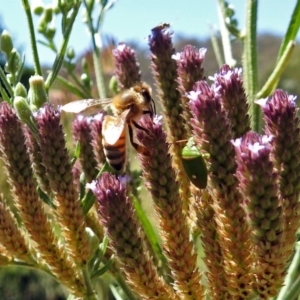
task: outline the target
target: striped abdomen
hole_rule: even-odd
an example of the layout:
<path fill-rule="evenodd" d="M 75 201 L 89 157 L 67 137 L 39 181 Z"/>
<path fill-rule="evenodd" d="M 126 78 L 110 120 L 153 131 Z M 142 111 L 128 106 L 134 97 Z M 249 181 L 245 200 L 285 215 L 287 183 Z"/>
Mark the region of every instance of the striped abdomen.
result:
<path fill-rule="evenodd" d="M 107 162 L 117 171 L 120 171 L 123 167 L 125 163 L 126 159 L 126 140 L 125 129 L 117 141 L 113 145 L 109 144 L 103 138 L 103 143 L 104 153 L 106 157 Z"/>

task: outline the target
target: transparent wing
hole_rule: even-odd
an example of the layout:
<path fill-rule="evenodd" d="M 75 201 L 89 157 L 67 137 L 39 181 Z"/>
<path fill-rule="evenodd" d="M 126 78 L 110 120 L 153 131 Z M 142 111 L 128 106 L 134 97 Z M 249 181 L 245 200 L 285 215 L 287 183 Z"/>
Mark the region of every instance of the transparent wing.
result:
<path fill-rule="evenodd" d="M 102 135 L 105 142 L 110 145 L 114 145 L 119 140 L 125 129 L 126 122 L 123 118 L 111 116 L 105 116 L 102 126 Z"/>
<path fill-rule="evenodd" d="M 88 99 L 73 101 L 66 104 L 60 108 L 64 111 L 68 113 L 81 114 L 87 116 L 93 115 L 97 113 L 102 109 L 103 109 L 108 105 L 110 104 L 112 99 L 110 98 L 106 98 L 108 99 L 102 99 L 98 100 L 92 99 Z"/>

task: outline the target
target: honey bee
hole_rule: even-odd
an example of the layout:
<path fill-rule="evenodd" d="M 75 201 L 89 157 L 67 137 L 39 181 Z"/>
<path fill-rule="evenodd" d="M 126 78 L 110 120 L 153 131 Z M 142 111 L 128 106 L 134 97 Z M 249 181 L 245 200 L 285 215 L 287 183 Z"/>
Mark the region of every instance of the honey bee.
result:
<path fill-rule="evenodd" d="M 102 125 L 102 142 L 106 159 L 111 166 L 117 171 L 122 170 L 126 160 L 126 134 L 128 129 L 130 143 L 135 148 L 137 152 L 148 156 L 148 152 L 146 148 L 134 141 L 134 131 L 136 128 L 141 130 L 148 131 L 137 123 L 143 115 L 148 114 L 152 120 L 156 110 L 154 101 L 151 95 L 151 87 L 143 81 L 133 86 L 132 88 L 123 90 L 113 98 L 109 99 L 96 100 L 92 99 L 73 101 L 63 106 L 62 109 L 67 112 L 78 113 L 85 115 L 91 115 L 95 114 L 108 105 L 109 105 L 114 115 L 105 115 Z"/>

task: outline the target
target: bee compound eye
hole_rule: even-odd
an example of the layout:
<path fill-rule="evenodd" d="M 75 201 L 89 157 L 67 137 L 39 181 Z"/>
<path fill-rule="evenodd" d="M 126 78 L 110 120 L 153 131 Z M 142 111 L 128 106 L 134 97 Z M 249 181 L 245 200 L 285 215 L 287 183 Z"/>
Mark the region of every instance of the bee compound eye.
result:
<path fill-rule="evenodd" d="M 141 93 L 144 98 L 147 102 L 150 102 L 151 101 L 151 97 L 148 91 L 144 89 L 142 89 Z"/>

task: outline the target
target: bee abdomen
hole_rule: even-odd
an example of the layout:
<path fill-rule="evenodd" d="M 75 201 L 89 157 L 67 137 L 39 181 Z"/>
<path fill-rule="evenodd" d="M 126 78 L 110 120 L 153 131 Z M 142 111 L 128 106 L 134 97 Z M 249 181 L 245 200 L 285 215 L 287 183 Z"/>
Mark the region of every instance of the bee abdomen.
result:
<path fill-rule="evenodd" d="M 110 145 L 106 144 L 103 145 L 106 158 L 108 162 L 116 171 L 120 171 L 123 167 L 125 163 L 126 157 L 126 150 L 125 141 L 124 139 L 124 144 L 118 143 L 114 145 Z"/>

